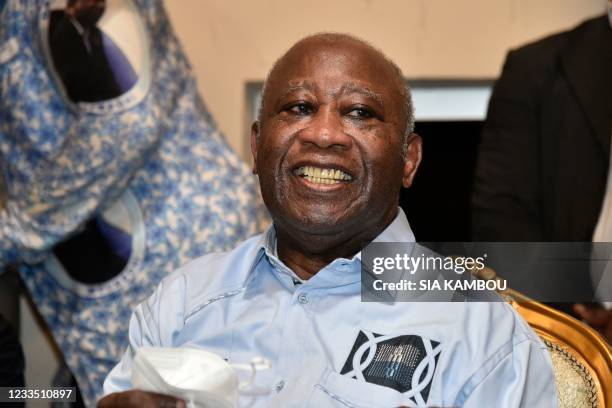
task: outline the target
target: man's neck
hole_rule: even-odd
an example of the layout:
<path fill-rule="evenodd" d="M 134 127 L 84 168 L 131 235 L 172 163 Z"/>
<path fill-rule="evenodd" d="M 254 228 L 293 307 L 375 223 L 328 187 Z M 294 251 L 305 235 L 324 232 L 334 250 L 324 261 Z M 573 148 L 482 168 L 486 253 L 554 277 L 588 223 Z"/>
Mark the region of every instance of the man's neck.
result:
<path fill-rule="evenodd" d="M 384 231 L 395 218 L 396 214 L 388 217 L 372 227 L 363 229 L 355 235 L 345 237 L 343 233 L 322 235 L 312 234 L 299 231 L 287 231 L 275 225 L 277 237 L 277 254 L 280 260 L 300 278 L 304 280 L 308 280 L 326 266 L 338 258 L 350 259 L 360 252 L 363 246 L 373 240 Z"/>

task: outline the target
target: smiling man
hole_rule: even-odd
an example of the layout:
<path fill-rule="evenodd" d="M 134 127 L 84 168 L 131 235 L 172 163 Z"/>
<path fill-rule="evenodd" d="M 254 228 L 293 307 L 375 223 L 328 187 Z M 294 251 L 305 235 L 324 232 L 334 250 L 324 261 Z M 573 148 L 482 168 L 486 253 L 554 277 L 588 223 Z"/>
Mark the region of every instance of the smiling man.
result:
<path fill-rule="evenodd" d="M 201 348 L 218 354 L 230 363 L 243 364 L 258 356 L 270 360 L 272 368 L 256 375 L 255 384 L 260 394 L 241 396 L 241 405 L 264 407 L 310 406 L 387 407 L 409 406 L 524 407 L 556 407 L 556 395 L 551 362 L 544 345 L 510 306 L 502 302 L 437 303 L 425 302 L 361 302 L 361 247 L 367 242 L 414 242 L 414 236 L 398 203 L 401 186 L 410 187 L 421 158 L 421 140 L 413 131 L 412 106 L 400 70 L 375 48 L 353 37 L 339 34 L 319 34 L 298 42 L 275 64 L 265 84 L 259 120 L 252 126 L 252 150 L 264 200 L 275 223 L 265 234 L 250 239 L 229 253 L 208 255 L 190 263 L 162 282 L 155 294 L 136 309 L 130 325 L 130 346 L 120 364 L 111 372 L 105 384 L 106 395 L 99 406 L 182 404 L 175 398 L 130 389 L 132 358 L 141 346 Z"/>
<path fill-rule="evenodd" d="M 421 140 L 413 132 L 413 122 L 409 97 L 400 70 L 372 48 L 344 36 L 324 35 L 305 40 L 294 47 L 274 66 L 266 82 L 259 119 L 253 126 L 252 149 L 255 161 L 254 169 L 259 175 L 263 198 L 272 215 L 277 236 L 279 258 L 302 279 L 309 279 L 336 258 L 350 258 L 358 252 L 362 244 L 371 241 L 397 216 L 400 186 L 409 187 L 421 158 Z M 351 48 L 339 53 L 344 43 L 350 44 Z"/>

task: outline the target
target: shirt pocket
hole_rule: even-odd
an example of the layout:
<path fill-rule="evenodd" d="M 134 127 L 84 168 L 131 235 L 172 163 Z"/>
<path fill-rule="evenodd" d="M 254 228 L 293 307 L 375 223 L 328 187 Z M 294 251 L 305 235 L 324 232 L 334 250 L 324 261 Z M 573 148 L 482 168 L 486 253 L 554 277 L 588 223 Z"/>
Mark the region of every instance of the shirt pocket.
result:
<path fill-rule="evenodd" d="M 415 403 L 407 396 L 391 388 L 351 378 L 334 372 L 328 369 L 322 376 L 320 381 L 315 386 L 308 404 L 309 407 L 373 408 L 408 407 L 416 407 Z"/>

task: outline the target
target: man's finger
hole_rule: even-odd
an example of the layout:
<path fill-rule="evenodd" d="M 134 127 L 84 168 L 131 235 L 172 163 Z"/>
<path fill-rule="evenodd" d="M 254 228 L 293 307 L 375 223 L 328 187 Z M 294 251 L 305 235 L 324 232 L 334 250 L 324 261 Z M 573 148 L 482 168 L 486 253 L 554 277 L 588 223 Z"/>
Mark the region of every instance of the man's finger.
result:
<path fill-rule="evenodd" d="M 608 324 L 609 321 L 612 320 L 612 311 L 607 310 L 603 309 L 594 309 L 588 308 L 582 304 L 575 304 L 574 307 L 574 311 L 586 322 L 590 325 L 599 327 Z"/>
<path fill-rule="evenodd" d="M 98 403 L 98 408 L 125 408 L 132 407 L 155 408 L 185 408 L 185 403 L 183 400 L 170 396 L 162 394 L 142 391 L 138 390 L 131 390 L 129 391 L 110 394 L 102 399 Z"/>

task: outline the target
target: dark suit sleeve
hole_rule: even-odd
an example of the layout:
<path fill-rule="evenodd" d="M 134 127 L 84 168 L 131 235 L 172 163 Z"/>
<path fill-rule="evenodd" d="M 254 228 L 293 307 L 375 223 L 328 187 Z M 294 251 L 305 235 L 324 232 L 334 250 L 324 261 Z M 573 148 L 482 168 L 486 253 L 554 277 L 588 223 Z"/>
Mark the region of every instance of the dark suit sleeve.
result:
<path fill-rule="evenodd" d="M 472 201 L 473 214 L 472 236 L 475 241 L 538 241 L 543 239 L 543 229 L 541 211 L 539 163 L 540 151 L 538 99 L 537 74 L 531 72 L 532 62 L 511 51 L 506 60 L 502 74 L 496 84 L 492 95 L 479 149 Z"/>
<path fill-rule="evenodd" d="M 0 315 L 0 386 L 7 387 L 24 386 L 24 358 L 21 346 L 14 331 L 7 321 Z"/>

